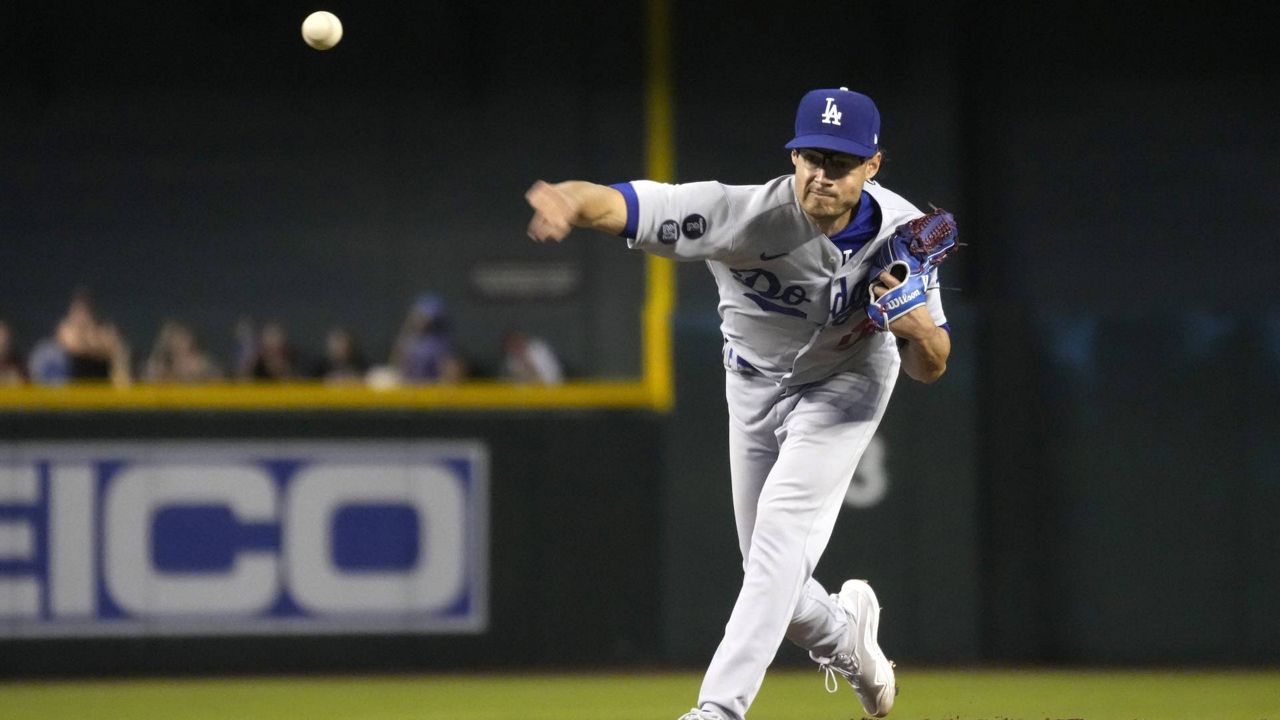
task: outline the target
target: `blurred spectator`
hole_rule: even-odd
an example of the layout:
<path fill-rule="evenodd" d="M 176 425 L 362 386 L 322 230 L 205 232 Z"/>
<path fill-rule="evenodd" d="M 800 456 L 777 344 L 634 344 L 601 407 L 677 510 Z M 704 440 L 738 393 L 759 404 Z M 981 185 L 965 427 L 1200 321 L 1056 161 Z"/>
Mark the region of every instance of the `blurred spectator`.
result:
<path fill-rule="evenodd" d="M 69 380 L 69 371 L 67 354 L 54 337 L 46 337 L 35 344 L 28 358 L 28 374 L 33 383 L 44 385 L 63 385 Z"/>
<path fill-rule="evenodd" d="M 184 383 L 199 383 L 219 378 L 222 374 L 208 355 L 201 351 L 191 330 L 181 323 L 169 319 L 163 324 L 144 369 L 144 377 L 150 382 Z"/>
<path fill-rule="evenodd" d="M 130 380 L 129 360 L 130 354 L 129 348 L 114 325 L 99 320 L 87 291 L 79 289 L 74 292 L 66 315 L 59 323 L 55 336 L 58 343 L 66 354 L 67 366 L 67 376 L 72 380 L 101 380 L 109 379 L 118 385 L 128 384 Z"/>
<path fill-rule="evenodd" d="M 13 350 L 12 336 L 10 328 L 5 321 L 0 320 L 0 385 L 10 385 L 21 384 L 26 380 L 23 369 Z"/>
<path fill-rule="evenodd" d="M 235 342 L 235 349 L 231 364 L 235 377 L 242 379 L 250 379 L 253 374 L 253 367 L 257 354 L 257 339 L 253 319 L 243 316 L 237 320 L 233 330 Z"/>
<path fill-rule="evenodd" d="M 563 382 L 563 371 L 559 360 L 549 345 L 540 338 L 530 336 L 519 330 L 512 329 L 505 333 L 503 339 L 504 358 L 503 363 L 503 377 L 520 383 L 543 384 L 558 384 Z"/>
<path fill-rule="evenodd" d="M 465 363 L 453 351 L 443 301 L 435 295 L 427 294 L 419 297 L 411 307 L 402 327 L 392 352 L 392 363 L 397 370 L 401 379 L 408 382 L 437 382 L 449 384 L 460 382 L 466 375 Z"/>
<path fill-rule="evenodd" d="M 457 384 L 466 380 L 469 374 L 469 366 L 467 360 L 459 354 L 451 354 L 442 360 L 439 382 L 447 384 Z"/>
<path fill-rule="evenodd" d="M 295 354 L 283 326 L 277 322 L 270 322 L 264 325 L 259 335 L 255 353 L 251 367 L 251 377 L 256 380 L 287 380 L 295 377 Z"/>
<path fill-rule="evenodd" d="M 362 382 L 368 366 L 352 334 L 344 328 L 336 327 L 330 330 L 326 337 L 324 357 L 317 363 L 313 371 L 313 377 L 332 383 Z"/>

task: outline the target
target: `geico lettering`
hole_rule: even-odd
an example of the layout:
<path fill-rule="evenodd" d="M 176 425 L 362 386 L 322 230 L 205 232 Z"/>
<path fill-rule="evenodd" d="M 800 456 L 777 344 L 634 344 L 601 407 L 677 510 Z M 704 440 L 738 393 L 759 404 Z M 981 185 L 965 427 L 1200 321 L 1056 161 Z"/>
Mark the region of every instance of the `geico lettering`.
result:
<path fill-rule="evenodd" d="M 164 573 L 156 567 L 151 545 L 154 519 L 159 509 L 177 506 L 214 506 L 227 509 L 238 524 L 273 521 L 277 516 L 277 497 L 271 477 L 256 467 L 151 466 L 124 469 L 109 486 L 104 505 L 104 579 L 111 596 L 121 609 L 132 615 L 159 616 L 216 611 L 231 614 L 254 614 L 268 609 L 279 593 L 279 569 L 273 553 L 233 550 L 233 563 L 224 570 L 199 573 Z"/>
<path fill-rule="evenodd" d="M 470 592 L 468 484 L 448 463 L 312 462 L 132 463 L 46 462 L 47 471 L 37 474 L 34 467 L 0 466 L 0 511 L 48 521 L 0 520 L 0 525 L 23 528 L 0 537 L 0 616 L 27 620 L 300 617 L 351 615 L 406 617 L 410 614 L 447 612 Z M 44 560 L 36 558 L 35 547 L 45 547 Z"/>
<path fill-rule="evenodd" d="M 323 466 L 303 470 L 290 486 L 290 499 L 284 524 L 286 567 L 296 602 L 315 612 L 395 611 L 424 611 L 440 608 L 456 597 L 464 585 L 465 569 L 457 551 L 465 545 L 465 498 L 453 478 L 441 468 L 425 466 L 411 468 L 407 477 L 404 467 L 358 467 Z M 416 565 L 406 572 L 347 572 L 333 565 L 328 518 L 343 506 L 380 503 L 401 504 L 414 508 L 419 517 L 418 558 Z"/>
<path fill-rule="evenodd" d="M 26 564 L 35 561 L 37 546 L 34 538 L 37 528 L 36 514 L 41 497 L 35 468 L 12 468 L 0 466 L 0 509 L 7 511 L 0 519 L 0 527 L 7 539 L 0 544 L 0 564 Z M 34 578 L 0 572 L 0 620 L 33 618 L 40 616 L 41 588 Z"/>

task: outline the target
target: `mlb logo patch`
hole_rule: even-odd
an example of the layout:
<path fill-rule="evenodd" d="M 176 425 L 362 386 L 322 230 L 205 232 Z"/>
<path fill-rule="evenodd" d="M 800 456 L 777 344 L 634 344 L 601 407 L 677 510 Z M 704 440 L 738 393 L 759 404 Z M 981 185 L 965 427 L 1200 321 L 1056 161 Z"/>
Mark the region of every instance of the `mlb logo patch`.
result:
<path fill-rule="evenodd" d="M 658 236 L 659 241 L 664 244 L 673 244 L 679 239 L 680 231 L 680 225 L 674 220 L 666 220 L 660 226 Z"/>
<path fill-rule="evenodd" d="M 683 234 L 690 239 L 697 239 L 704 235 L 708 226 L 707 220 L 702 216 L 698 214 L 692 214 L 685 217 L 682 224 Z"/>

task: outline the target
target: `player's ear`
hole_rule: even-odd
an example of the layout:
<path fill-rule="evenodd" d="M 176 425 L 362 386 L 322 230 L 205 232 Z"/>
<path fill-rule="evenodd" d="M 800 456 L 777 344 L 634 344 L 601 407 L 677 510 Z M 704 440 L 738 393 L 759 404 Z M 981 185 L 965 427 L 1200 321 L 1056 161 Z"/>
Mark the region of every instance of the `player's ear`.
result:
<path fill-rule="evenodd" d="M 794 149 L 790 150 L 790 155 L 793 166 L 798 167 L 800 162 L 798 151 Z"/>
<path fill-rule="evenodd" d="M 865 161 L 865 179 L 868 180 L 872 179 L 878 172 L 880 168 L 882 157 L 881 152 L 877 152 Z"/>

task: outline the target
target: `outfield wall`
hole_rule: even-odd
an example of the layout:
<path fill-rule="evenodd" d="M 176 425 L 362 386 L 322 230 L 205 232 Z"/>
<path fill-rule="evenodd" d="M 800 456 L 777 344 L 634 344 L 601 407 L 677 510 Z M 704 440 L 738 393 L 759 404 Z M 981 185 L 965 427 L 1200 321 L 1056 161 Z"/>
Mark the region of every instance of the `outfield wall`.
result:
<path fill-rule="evenodd" d="M 232 504 L 226 494 L 183 499 L 181 490 L 167 490 L 169 501 L 149 500 L 151 533 L 149 546 L 136 541 L 123 563 L 153 567 L 142 579 L 229 577 L 233 554 L 277 563 L 281 579 L 267 579 L 271 600 L 238 615 L 212 600 L 203 616 L 167 616 L 153 608 L 122 614 L 106 569 L 122 544 L 109 539 L 111 533 L 139 534 L 127 525 L 112 528 L 102 509 L 93 514 L 97 528 L 84 543 L 98 569 L 97 616 L 61 617 L 53 608 L 55 592 L 41 586 L 40 620 L 0 619 L 0 672 L 6 675 L 195 672 L 386 670 L 703 663 L 713 650 L 738 588 L 741 573 L 730 505 L 718 333 L 697 316 L 677 322 L 677 341 L 691 360 L 680 367 L 678 405 L 672 414 L 611 411 L 540 413 L 110 413 L 7 415 L 0 419 L 5 444 L 0 456 L 14 466 L 62 454 L 62 467 L 93 458 L 102 507 L 122 507 L 111 487 L 130 466 L 153 484 L 193 457 L 215 456 L 224 470 L 253 465 L 260 477 L 241 481 L 279 488 L 279 507 L 258 517 L 208 515 Z M 452 627 L 405 613 L 411 594 L 389 612 L 302 617 L 290 601 L 300 571 L 293 568 L 286 526 L 308 468 L 342 468 L 354 488 L 368 483 L 360 468 L 373 464 L 401 479 L 413 448 L 482 458 L 487 491 L 483 560 L 463 562 L 488 576 L 474 592 L 486 606 L 478 625 Z M 956 382 L 923 403 L 916 389 L 903 387 L 903 400 L 886 419 L 880 455 L 857 478 L 818 576 L 833 587 L 850 575 L 872 577 L 889 607 L 884 629 L 900 657 L 949 661 L 976 660 L 978 648 L 973 474 L 963 456 L 966 432 L 951 433 L 932 459 L 910 452 L 911 425 L 944 405 L 963 410 L 967 384 Z M 339 501 L 314 537 L 330 544 L 333 571 L 411 573 L 429 553 L 396 551 L 404 536 L 404 492 Z M 49 573 L 48 564 L 0 565 L 0 580 Z M 44 466 L 34 504 L 49 503 L 42 488 L 61 478 Z M 419 509 L 419 535 L 432 524 L 430 507 Z M 37 532 L 52 537 L 64 531 L 36 520 Z M 0 519 L 36 517 L 0 507 Z M 461 606 L 447 599 L 434 608 L 447 615 Z M 382 524 L 382 539 L 359 540 Z M 934 463 L 951 466 L 947 474 L 929 470 Z M 229 481 L 204 475 L 203 486 Z M 953 588 L 947 596 L 934 592 L 939 583 Z M 789 649 L 782 661 L 799 661 Z"/>
<path fill-rule="evenodd" d="M 405 480 L 405 453 L 418 446 L 472 451 L 488 481 L 472 485 L 477 497 L 487 494 L 487 516 L 467 516 L 465 533 L 484 554 L 467 560 L 466 572 L 480 583 L 472 600 L 484 604 L 465 626 L 440 626 L 404 615 L 411 596 L 382 609 L 353 597 L 354 608 L 328 614 L 327 627 L 294 628 L 313 637 L 270 637 L 286 621 L 278 603 L 254 616 L 234 617 L 239 595 L 223 595 L 175 616 L 145 604 L 124 630 L 105 606 L 119 606 L 119 588 L 106 583 L 97 606 L 58 639 L 0 641 L 3 674 L 371 669 L 633 662 L 657 658 L 658 599 L 653 589 L 659 563 L 656 545 L 660 480 L 659 423 L 653 415 L 602 412 L 520 416 L 393 414 L 62 415 L 3 419 L 6 453 L 18 448 L 33 458 L 68 454 L 50 441 L 76 437 L 80 453 L 151 470 L 150 484 L 172 482 L 174 464 L 190 464 L 193 451 L 224 454 L 213 464 L 224 476 L 251 461 L 277 469 L 260 473 L 280 487 L 280 514 L 288 515 L 300 478 L 278 468 L 289 461 L 347 470 L 352 491 L 370 486 L 349 472 L 379 465 L 395 480 Z M 151 578 L 226 578 L 229 567 L 201 559 L 210 544 L 279 563 L 282 581 L 270 576 L 239 590 L 290 595 L 290 588 L 324 574 L 296 568 L 285 540 L 251 539 L 244 528 L 254 524 L 269 534 L 277 519 L 270 511 L 250 522 L 238 515 L 241 533 L 234 535 L 205 520 L 162 531 L 164 503 L 154 504 L 152 542 L 133 563 L 161 566 Z M 395 560 L 396 542 L 353 543 L 375 528 L 348 524 L 347 542 L 340 540 L 342 516 L 311 520 L 312 531 L 330 529 L 333 555 L 375 552 L 370 562 L 404 574 L 420 565 L 449 561 L 425 544 L 418 558 Z M 104 566 L 129 549 L 110 535 L 95 534 L 86 547 Z M 183 500 L 169 493 L 168 507 L 205 510 L 231 505 L 227 494 Z M 354 511 L 406 504 L 396 493 L 346 504 Z M 33 634 L 33 623 L 7 618 L 0 635 Z M 162 443 L 169 471 L 138 457 Z M 131 535 L 128 525 L 114 525 L 100 511 L 100 532 Z M 0 566 L 6 580 L 40 573 L 28 567 Z M 418 506 L 419 532 L 429 534 L 438 523 Z M 204 485 L 223 486 L 236 478 L 216 477 Z M 395 513 L 383 514 L 380 526 L 396 525 Z M 111 487 L 106 485 L 105 501 L 119 508 Z M 83 639 L 106 631 L 115 638 Z"/>
<path fill-rule="evenodd" d="M 878 453 L 864 460 L 817 576 L 831 587 L 851 575 L 872 579 L 885 607 L 881 633 L 896 658 L 911 663 L 1004 662 L 1274 663 L 1280 634 L 1270 599 L 1280 595 L 1274 518 L 1280 515 L 1274 438 L 1280 436 L 1280 401 L 1266 383 L 1270 366 L 1262 356 L 1238 364 L 1235 374 L 1211 373 L 1233 349 L 1259 343 L 1248 325 L 1230 342 L 1196 360 L 1167 346 L 1170 361 L 1138 367 L 1121 358 L 1176 332 L 1105 324 L 1094 335 L 1102 344 L 1094 357 L 1112 369 L 1105 379 L 1052 339 L 1069 326 L 1007 338 L 1041 348 L 1042 362 L 1006 377 L 1007 393 L 978 397 L 982 356 L 970 334 L 957 334 L 957 351 L 945 380 L 931 388 L 903 381 L 881 428 Z M 301 635 L 267 635 L 236 620 L 217 633 L 167 631 L 153 621 L 112 637 L 17 638 L 13 618 L 1 619 L 0 671 L 3 675 L 89 673 L 398 670 L 670 664 L 698 666 L 710 656 L 736 594 L 740 572 L 730 504 L 718 335 L 702 313 L 677 316 L 677 406 L 670 415 L 644 411 L 482 412 L 143 413 L 11 414 L 0 417 L 3 459 L 13 464 L 22 452 L 66 441 L 97 446 L 96 456 L 138 464 L 139 449 L 215 445 L 255 451 L 286 501 L 247 535 L 228 535 L 224 523 L 156 508 L 151 558 L 159 571 L 196 573 L 219 567 L 194 539 L 201 533 L 214 546 L 267 553 L 285 568 L 286 550 L 269 536 L 293 500 L 298 468 L 328 454 L 367 463 L 353 447 L 414 447 L 479 448 L 487 471 L 486 558 L 479 564 L 489 579 L 474 595 L 485 599 L 482 627 L 377 626 L 349 616 Z M 385 493 L 333 513 L 328 537 L 336 569 L 409 572 L 429 553 L 396 554 L 395 531 L 404 531 L 404 494 Z M 32 518 L 6 498 L 0 520 L 10 526 Z M 0 580 L 33 573 L 10 559 L 0 562 Z M 954 326 L 981 332 L 984 319 L 958 311 Z M 690 301 L 706 290 L 693 272 L 680 278 Z M 382 539 L 351 543 L 371 523 L 381 527 Z M 984 408 L 1005 420 L 994 434 L 981 419 Z M 1234 411 L 1252 418 L 1244 429 L 1222 421 Z M 288 619 L 289 607 L 276 602 L 264 619 Z M 779 661 L 803 664 L 802 653 L 785 646 Z M 1192 393 L 1155 402 L 1169 386 Z M 1180 408 L 1189 396 L 1217 400 Z M 288 569 L 272 588 L 290 588 Z"/>

